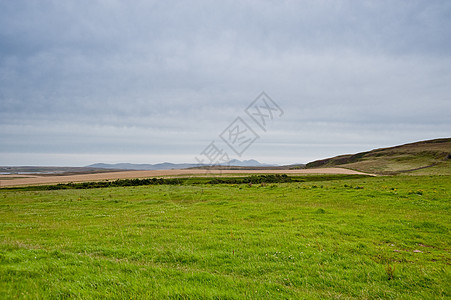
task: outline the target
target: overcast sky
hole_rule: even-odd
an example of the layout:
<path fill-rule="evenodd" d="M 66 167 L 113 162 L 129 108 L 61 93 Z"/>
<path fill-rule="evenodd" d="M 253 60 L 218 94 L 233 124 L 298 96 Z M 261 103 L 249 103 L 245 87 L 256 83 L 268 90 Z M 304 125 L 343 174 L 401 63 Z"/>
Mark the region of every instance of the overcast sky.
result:
<path fill-rule="evenodd" d="M 82 166 L 97 162 L 116 163 L 193 162 L 212 141 L 232 158 L 252 159 L 275 164 L 302 163 L 321 158 L 421 140 L 451 136 L 451 1 L 115 1 L 0 1 L 0 165 L 41 165 Z M 238 157 L 219 136 L 238 116 L 260 137 Z M 244 111 L 263 90 L 284 111 L 268 122 L 264 132 Z"/>

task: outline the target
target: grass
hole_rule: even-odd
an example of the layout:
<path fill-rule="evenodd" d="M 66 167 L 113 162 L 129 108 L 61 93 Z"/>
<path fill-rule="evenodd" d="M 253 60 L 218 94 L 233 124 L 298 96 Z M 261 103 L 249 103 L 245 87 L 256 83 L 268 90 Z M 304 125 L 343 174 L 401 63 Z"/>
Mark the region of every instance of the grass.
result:
<path fill-rule="evenodd" d="M 0 189 L 0 299 L 71 298 L 88 299 L 92 298 L 255 299 L 343 298 L 446 299 L 451 296 L 450 287 L 450 176 L 396 176 L 390 177 L 338 178 L 305 182 L 246 184 L 188 184 L 53 190 Z"/>
<path fill-rule="evenodd" d="M 438 139 L 407 144 L 399 146 L 372 150 L 351 155 L 343 155 L 313 162 L 306 164 L 307 168 L 322 167 L 332 167 L 337 166 L 368 173 L 384 175 L 406 174 L 411 175 L 451 175 L 451 138 Z"/>
<path fill-rule="evenodd" d="M 375 174 L 396 174 L 403 173 L 409 175 L 437 175 L 442 174 L 451 175 L 451 162 L 448 160 L 444 161 L 435 159 L 426 155 L 425 156 L 411 155 L 416 157 L 413 157 L 406 155 L 391 155 L 391 156 L 371 158 L 364 159 L 358 162 L 346 164 L 340 166 L 347 168 Z"/>

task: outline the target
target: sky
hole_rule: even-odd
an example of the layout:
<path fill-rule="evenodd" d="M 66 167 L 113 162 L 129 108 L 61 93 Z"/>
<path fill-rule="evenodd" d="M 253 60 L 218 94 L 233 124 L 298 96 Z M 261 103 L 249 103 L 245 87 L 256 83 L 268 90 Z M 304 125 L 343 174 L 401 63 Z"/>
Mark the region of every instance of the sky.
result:
<path fill-rule="evenodd" d="M 132 163 L 193 162 L 225 154 L 231 159 L 254 159 L 267 163 L 280 164 L 303 163 L 322 158 L 440 137 L 451 137 L 451 1 L 435 1 L 194 1 L 56 1 L 0 0 L 0 165 L 83 166 L 98 162 L 109 163 L 128 162 Z M 248 107 L 260 110 L 261 116 L 245 113 Z M 243 136 L 231 135 L 232 129 L 237 133 L 246 131 Z M 257 122 L 266 120 L 263 129 Z M 268 97 L 258 98 L 264 91 Z"/>

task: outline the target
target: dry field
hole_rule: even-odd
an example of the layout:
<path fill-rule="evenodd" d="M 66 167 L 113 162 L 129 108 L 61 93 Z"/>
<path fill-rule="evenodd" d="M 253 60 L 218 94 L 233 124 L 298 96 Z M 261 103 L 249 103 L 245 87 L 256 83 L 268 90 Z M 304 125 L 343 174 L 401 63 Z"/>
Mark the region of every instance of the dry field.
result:
<path fill-rule="evenodd" d="M 317 169 L 276 170 L 213 170 L 189 169 L 167 170 L 145 171 L 134 171 L 112 172 L 89 174 L 48 176 L 30 175 L 0 175 L 0 187 L 4 187 L 32 185 L 41 185 L 62 183 L 77 182 L 100 181 L 122 179 L 160 177 L 183 176 L 189 176 L 193 175 L 200 176 L 206 175 L 249 174 L 367 174 L 360 172 L 342 168 L 319 168 Z"/>

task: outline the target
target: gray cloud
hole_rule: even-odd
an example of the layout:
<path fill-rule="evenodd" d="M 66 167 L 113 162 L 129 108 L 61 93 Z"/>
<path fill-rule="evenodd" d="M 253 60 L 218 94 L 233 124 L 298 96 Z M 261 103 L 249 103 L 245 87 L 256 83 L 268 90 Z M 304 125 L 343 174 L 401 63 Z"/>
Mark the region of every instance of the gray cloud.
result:
<path fill-rule="evenodd" d="M 246 152 L 246 156 L 280 163 L 305 161 L 327 155 L 364 150 L 369 148 L 449 135 L 451 64 L 451 4 L 447 1 L 279 1 L 233 1 L 222 3 L 203 1 L 135 1 L 131 4 L 125 1 L 38 1 L 1 1 L 0 6 L 0 154 L 0 164 L 48 164 L 53 153 L 57 164 L 82 164 L 104 159 L 159 161 L 164 156 L 190 161 L 234 119 L 264 89 L 285 109 L 285 115 Z"/>

